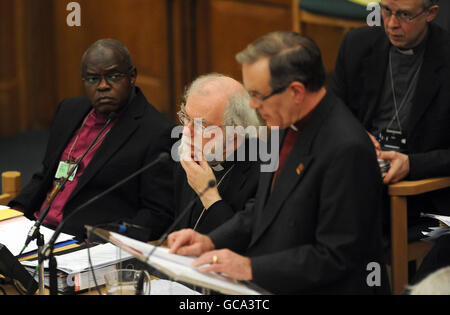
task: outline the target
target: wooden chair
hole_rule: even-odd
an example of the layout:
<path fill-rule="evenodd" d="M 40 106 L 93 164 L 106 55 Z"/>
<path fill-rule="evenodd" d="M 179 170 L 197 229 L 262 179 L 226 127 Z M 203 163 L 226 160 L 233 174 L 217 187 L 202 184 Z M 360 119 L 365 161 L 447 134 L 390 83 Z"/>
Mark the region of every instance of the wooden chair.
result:
<path fill-rule="evenodd" d="M 390 197 L 391 235 L 391 247 L 390 254 L 391 276 L 391 288 L 393 294 L 400 294 L 404 292 L 408 283 L 408 262 L 422 260 L 431 248 L 433 244 L 420 241 L 413 242 L 408 244 L 407 206 L 407 197 L 434 191 L 450 187 L 450 177 L 437 178 L 415 181 L 404 181 L 394 184 L 389 185 L 388 192 Z"/>
<path fill-rule="evenodd" d="M 21 174 L 20 172 L 10 171 L 11 172 L 6 172 L 2 173 L 2 193 L 0 196 L 0 205 L 7 205 L 13 198 L 17 196 L 21 188 Z"/>
<path fill-rule="evenodd" d="M 343 34 L 347 33 L 351 29 L 363 26 L 367 26 L 366 20 L 367 14 L 364 7 L 344 0 L 329 0 L 334 6 L 324 6 L 322 9 L 320 6 L 310 7 L 308 2 L 313 3 L 312 1 L 298 0 L 292 0 L 292 12 L 293 30 L 299 33 L 304 32 L 305 26 L 307 24 L 314 24 L 342 28 Z M 341 13 L 347 11 L 347 6 L 353 10 L 353 14 L 345 14 Z M 340 5 L 343 8 L 337 10 L 334 8 L 339 8 Z M 359 12 L 358 6 L 362 7 Z M 314 0 L 317 4 L 320 1 Z M 302 1 L 306 4 L 302 6 Z"/>
<path fill-rule="evenodd" d="M 292 0 L 292 20 L 293 22 L 292 29 L 296 32 L 304 34 L 314 39 L 322 52 L 322 56 L 324 64 L 327 70 L 327 77 L 333 73 L 340 45 L 346 33 L 351 29 L 363 26 L 367 26 L 366 22 L 368 13 L 365 7 L 346 0 Z"/>

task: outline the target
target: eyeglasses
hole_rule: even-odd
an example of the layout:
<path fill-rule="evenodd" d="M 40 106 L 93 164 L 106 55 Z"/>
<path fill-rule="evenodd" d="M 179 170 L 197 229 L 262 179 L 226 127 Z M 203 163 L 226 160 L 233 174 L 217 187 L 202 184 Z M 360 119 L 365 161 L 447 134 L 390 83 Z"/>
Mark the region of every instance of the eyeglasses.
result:
<path fill-rule="evenodd" d="M 128 76 L 129 72 L 127 73 L 114 72 L 109 74 L 103 75 L 87 75 L 82 78 L 82 79 L 87 85 L 92 86 L 98 86 L 102 80 L 103 78 L 109 85 L 113 85 L 121 81 L 123 77 L 124 77 Z"/>
<path fill-rule="evenodd" d="M 413 20 L 422 15 L 428 11 L 430 7 L 425 8 L 425 9 L 418 14 L 413 16 L 410 12 L 404 11 L 401 10 L 394 13 L 391 9 L 381 4 L 381 13 L 384 19 L 385 18 L 390 18 L 394 15 L 399 21 L 407 24 L 411 23 Z"/>
<path fill-rule="evenodd" d="M 190 118 L 184 110 L 181 110 L 177 112 L 177 115 L 181 124 L 185 126 L 190 124 L 192 122 L 198 122 L 198 126 L 199 124 L 202 128 L 203 129 L 201 130 L 206 129 L 207 125 L 204 119 L 202 118 L 196 118 L 194 119 Z"/>
<path fill-rule="evenodd" d="M 177 112 L 177 115 L 180 122 L 183 126 L 187 126 L 188 125 L 192 122 L 194 125 L 194 131 L 197 132 L 202 133 L 204 132 L 206 128 L 218 127 L 219 128 L 224 126 L 222 125 L 218 126 L 209 124 L 205 119 L 201 118 L 197 118 L 193 119 L 187 115 L 184 104 L 182 104 L 181 107 L 180 111 Z"/>
<path fill-rule="evenodd" d="M 188 116 L 185 110 L 185 105 L 183 104 L 182 103 L 180 111 L 177 112 L 177 117 L 178 115 L 179 120 L 183 126 L 187 126 L 188 125 L 192 122 L 194 123 L 194 130 L 200 131 L 202 133 L 208 126 L 207 122 L 202 118 L 197 118 L 193 119 Z M 197 129 L 200 128 L 200 130 Z"/>
<path fill-rule="evenodd" d="M 288 85 L 286 87 L 282 87 L 274 90 L 268 95 L 266 96 L 262 96 L 256 95 L 259 93 L 257 92 L 249 91 L 249 93 L 250 97 L 261 103 L 262 103 L 275 95 L 282 93 L 290 86 Z"/>

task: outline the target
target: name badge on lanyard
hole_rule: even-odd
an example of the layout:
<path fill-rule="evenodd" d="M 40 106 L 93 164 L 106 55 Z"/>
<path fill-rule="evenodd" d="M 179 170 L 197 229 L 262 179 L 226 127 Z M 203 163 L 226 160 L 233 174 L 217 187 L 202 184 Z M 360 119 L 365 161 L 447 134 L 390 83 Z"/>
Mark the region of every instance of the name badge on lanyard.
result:
<path fill-rule="evenodd" d="M 403 133 L 402 131 L 393 130 L 389 129 L 385 129 L 387 130 L 381 132 L 378 137 L 381 146 L 382 146 L 383 150 L 391 150 L 399 152 L 407 152 L 407 141 L 406 137 Z"/>
<path fill-rule="evenodd" d="M 75 177 L 77 172 L 78 166 L 76 167 L 76 164 L 62 161 L 60 161 L 58 168 L 56 172 L 55 177 L 57 179 L 66 178 L 68 177 L 70 172 L 72 173 L 69 179 L 67 180 L 72 181 L 73 181 Z M 72 167 L 73 169 L 75 166 L 75 169 L 72 171 Z"/>

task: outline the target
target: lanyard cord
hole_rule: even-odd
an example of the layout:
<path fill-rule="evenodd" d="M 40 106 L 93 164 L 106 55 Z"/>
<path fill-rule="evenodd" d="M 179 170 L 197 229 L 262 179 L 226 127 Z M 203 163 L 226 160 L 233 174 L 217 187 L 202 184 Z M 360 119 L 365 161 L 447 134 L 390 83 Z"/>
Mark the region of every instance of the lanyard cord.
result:
<path fill-rule="evenodd" d="M 420 72 L 423 61 L 420 64 L 414 76 L 412 81 L 407 90 L 399 107 L 397 105 L 397 101 L 394 83 L 394 79 L 392 65 L 392 52 L 390 52 L 389 55 L 389 65 L 390 73 L 391 85 L 393 96 L 395 110 L 395 114 L 394 116 L 388 125 L 386 129 L 390 129 L 389 128 L 396 119 L 397 123 L 401 133 L 402 131 L 401 123 L 399 117 L 399 113 L 406 103 L 408 96 L 412 91 L 412 89 L 418 77 L 419 72 Z"/>
<path fill-rule="evenodd" d="M 217 185 L 217 190 L 224 179 L 231 171 L 234 167 L 235 165 L 234 163 L 231 167 L 224 175 L 220 180 Z M 198 218 L 194 227 L 193 230 L 196 230 L 197 227 L 206 210 L 206 208 L 204 207 L 199 217 Z"/>
<path fill-rule="evenodd" d="M 74 149 L 74 148 L 78 141 L 83 128 L 88 118 L 92 113 L 94 109 L 92 109 L 90 113 L 88 115 L 84 120 L 79 130 L 78 131 L 77 136 L 73 144 L 72 145 L 70 150 L 68 154 L 68 158 L 67 158 L 69 163 L 71 162 L 71 158 L 72 152 Z M 110 131 L 112 129 L 110 128 L 100 137 L 99 137 L 92 147 L 93 148 L 103 141 L 103 140 Z M 75 164 L 78 163 L 78 162 L 81 157 L 80 155 L 80 157 L 76 159 L 74 157 L 74 161 L 73 161 Z M 108 121 L 105 123 L 108 124 Z"/>

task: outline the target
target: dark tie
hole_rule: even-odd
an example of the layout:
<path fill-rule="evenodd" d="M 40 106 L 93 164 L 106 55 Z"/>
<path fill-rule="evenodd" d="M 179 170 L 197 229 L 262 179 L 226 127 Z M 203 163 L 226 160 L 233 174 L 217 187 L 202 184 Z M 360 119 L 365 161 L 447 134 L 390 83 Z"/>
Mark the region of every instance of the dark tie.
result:
<path fill-rule="evenodd" d="M 278 169 L 274 176 L 272 183 L 272 190 L 273 188 L 275 183 L 292 149 L 300 134 L 300 132 L 299 131 L 295 131 L 291 128 L 289 128 L 283 142 L 281 150 L 279 157 L 279 164 Z"/>

